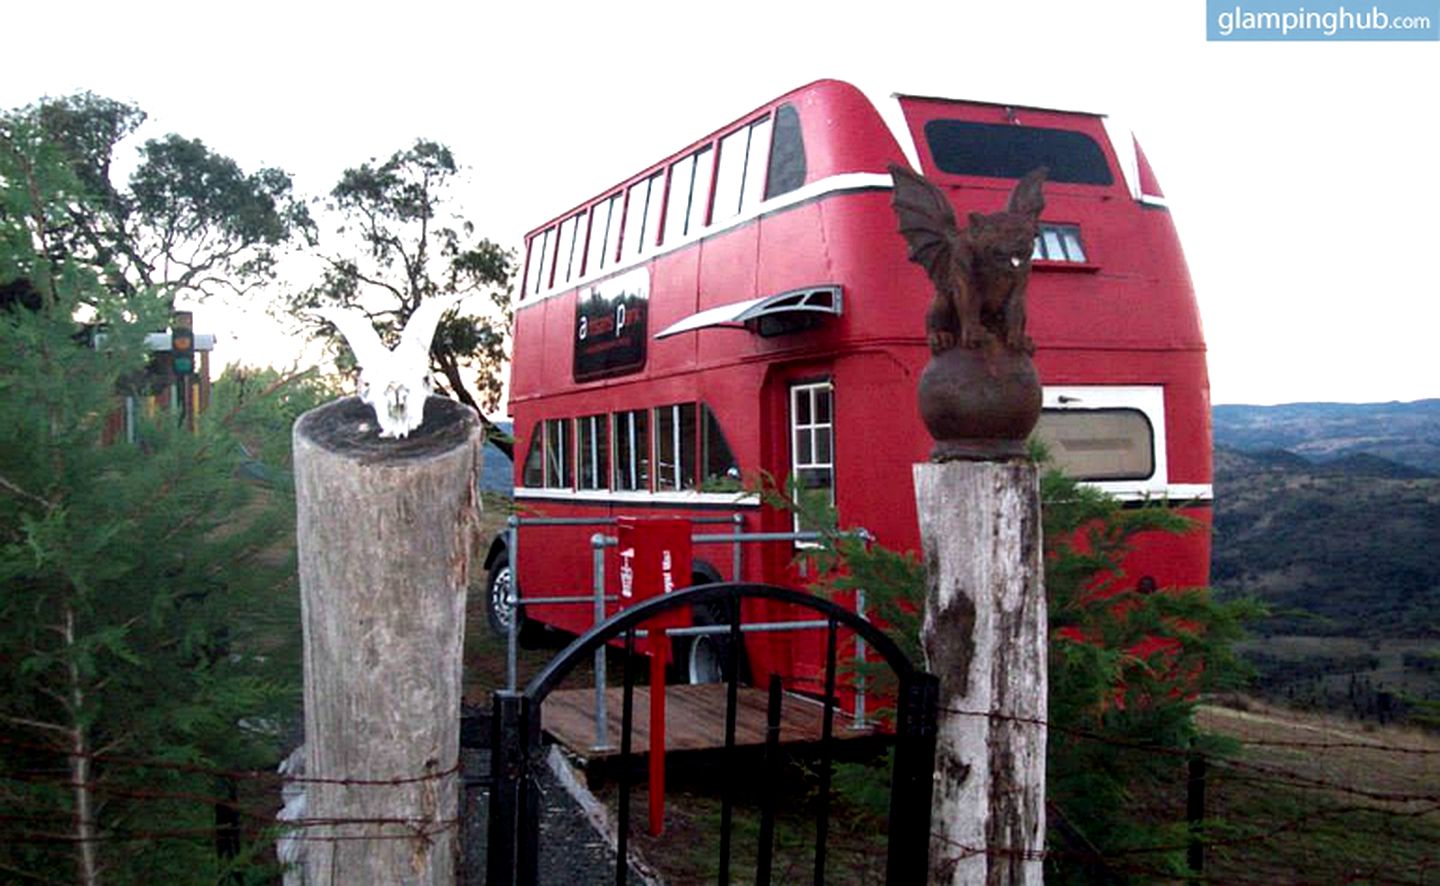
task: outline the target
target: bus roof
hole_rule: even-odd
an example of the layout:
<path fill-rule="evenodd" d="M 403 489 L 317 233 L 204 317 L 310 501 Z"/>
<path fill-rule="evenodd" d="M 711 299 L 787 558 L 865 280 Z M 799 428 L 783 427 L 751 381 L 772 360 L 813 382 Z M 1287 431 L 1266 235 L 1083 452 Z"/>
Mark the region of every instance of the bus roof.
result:
<path fill-rule="evenodd" d="M 1138 200 L 1142 197 L 1133 135 L 1107 114 L 1100 112 L 1046 107 L 981 99 L 935 96 L 919 93 L 889 91 L 834 78 L 818 78 L 752 107 L 705 134 L 684 144 L 680 148 L 636 169 L 633 173 L 577 202 L 568 204 L 563 212 L 549 217 L 525 233 L 527 239 L 575 212 L 614 192 L 647 170 L 664 167 L 670 160 L 719 137 L 760 110 L 779 103 L 790 97 L 826 84 L 831 84 L 855 90 L 868 100 L 898 144 L 911 167 L 916 170 L 922 169 L 918 148 L 912 135 L 901 104 L 902 100 L 963 104 L 1090 117 L 1101 120 L 1109 136 L 1124 178 L 1133 197 Z"/>

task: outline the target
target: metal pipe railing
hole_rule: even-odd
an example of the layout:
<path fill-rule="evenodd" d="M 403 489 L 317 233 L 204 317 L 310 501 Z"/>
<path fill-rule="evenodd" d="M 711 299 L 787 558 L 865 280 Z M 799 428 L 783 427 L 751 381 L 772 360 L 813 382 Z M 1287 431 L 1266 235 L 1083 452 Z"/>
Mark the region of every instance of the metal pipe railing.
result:
<path fill-rule="evenodd" d="M 608 526 L 617 524 L 617 518 L 524 518 L 513 515 L 506 521 L 510 576 L 507 598 L 511 611 L 507 641 L 507 690 L 516 691 L 518 664 L 518 629 L 522 607 L 540 605 L 576 605 L 593 602 L 594 625 L 606 619 L 605 603 L 619 600 L 618 596 L 605 594 L 604 549 L 618 544 L 618 538 L 600 533 L 592 535 L 592 594 L 520 598 L 517 568 L 520 526 Z M 821 540 L 825 534 L 817 531 L 743 532 L 743 515 L 735 513 L 728 517 L 692 518 L 691 523 L 704 524 L 731 523 L 731 533 L 703 533 L 691 535 L 693 544 L 727 544 L 732 546 L 732 581 L 743 581 L 743 544 L 779 541 L 810 542 Z M 596 650 L 594 662 L 595 692 L 595 750 L 608 750 L 608 716 L 606 694 L 606 652 L 603 646 Z M 821 629 L 830 627 L 826 619 L 776 622 L 757 622 L 738 626 L 742 633 L 756 633 Z M 691 637 L 730 633 L 728 625 L 695 625 L 661 630 L 661 637 Z M 857 672 L 854 729 L 865 729 L 865 690 L 863 669 Z M 864 638 L 856 637 L 856 662 L 862 665 L 865 660 Z M 864 590 L 857 590 L 856 605 L 858 614 L 864 615 Z M 865 529 L 857 529 L 849 533 L 867 541 L 874 539 Z M 634 632 L 636 637 L 648 637 L 650 632 L 642 629 Z"/>

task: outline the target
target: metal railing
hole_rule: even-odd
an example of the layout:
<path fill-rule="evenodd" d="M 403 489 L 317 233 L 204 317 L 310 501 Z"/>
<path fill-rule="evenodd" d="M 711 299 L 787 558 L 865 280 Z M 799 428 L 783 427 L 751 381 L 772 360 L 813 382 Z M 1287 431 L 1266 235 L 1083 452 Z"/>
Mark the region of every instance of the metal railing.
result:
<path fill-rule="evenodd" d="M 518 566 L 519 527 L 523 526 L 614 526 L 618 518 L 528 518 L 510 516 L 506 535 L 511 574 L 507 598 L 511 611 L 507 634 L 507 691 L 516 691 L 518 663 L 518 634 L 522 607 L 542 605 L 570 605 L 593 604 L 593 624 L 597 625 L 606 620 L 605 604 L 621 599 L 616 595 L 606 594 L 605 548 L 618 545 L 618 537 L 597 533 L 591 536 L 592 558 L 592 592 L 587 595 L 567 595 L 522 598 L 519 593 Z M 766 532 L 744 532 L 742 513 L 735 513 L 727 517 L 697 517 L 689 520 L 696 524 L 728 523 L 734 527 L 730 533 L 700 533 L 692 535 L 692 545 L 727 544 L 732 548 L 732 582 L 742 582 L 743 545 L 774 542 L 816 542 L 825 536 L 817 531 Z M 594 750 L 609 750 L 608 731 L 606 653 L 603 645 L 594 651 L 595 732 Z M 745 623 L 738 629 L 743 633 L 826 629 L 829 624 L 825 619 Z M 662 629 L 662 637 L 691 637 L 726 634 L 732 630 L 729 626 L 716 624 Z M 855 687 L 855 711 L 851 728 L 859 730 L 867 728 L 864 669 L 857 667 Z M 864 638 L 856 635 L 855 658 L 857 665 L 865 663 L 866 647 Z M 863 618 L 865 609 L 864 590 L 856 590 L 856 613 Z M 870 540 L 874 537 L 864 529 L 858 528 L 842 534 Z M 635 630 L 636 637 L 648 637 L 649 631 Z"/>
<path fill-rule="evenodd" d="M 790 588 L 742 583 L 717 583 L 652 597 L 608 618 L 577 638 L 519 692 L 500 690 L 492 695 L 492 787 L 489 799 L 487 881 L 498 886 L 538 883 L 541 797 L 535 772 L 540 762 L 542 706 L 549 696 L 592 653 L 622 641 L 627 654 L 620 691 L 621 708 L 619 772 L 628 772 L 634 757 L 636 661 L 634 653 L 640 625 L 683 607 L 726 609 L 729 625 L 712 626 L 731 633 L 725 684 L 724 743 L 714 762 L 721 768 L 718 869 L 718 883 L 730 882 L 737 785 L 757 775 L 753 762 L 738 755 L 740 639 L 746 600 L 766 600 L 807 610 L 824 625 L 823 668 L 826 699 L 819 730 L 814 811 L 814 883 L 826 882 L 830 821 L 838 635 L 843 628 L 862 638 L 896 678 L 885 882 L 894 884 L 923 883 L 927 870 L 940 682 L 911 661 L 899 645 L 876 625 L 831 601 Z M 778 792 L 783 693 L 779 677 L 772 675 L 769 686 L 763 759 L 758 781 L 759 830 L 754 883 L 772 883 Z M 630 778 L 621 776 L 617 783 L 615 884 L 629 882 Z"/>

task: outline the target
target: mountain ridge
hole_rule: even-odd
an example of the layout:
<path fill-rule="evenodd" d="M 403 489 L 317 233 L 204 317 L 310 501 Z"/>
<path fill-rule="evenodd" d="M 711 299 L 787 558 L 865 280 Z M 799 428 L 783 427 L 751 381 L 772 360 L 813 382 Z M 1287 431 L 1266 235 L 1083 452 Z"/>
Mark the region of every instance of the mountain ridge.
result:
<path fill-rule="evenodd" d="M 1331 462 L 1355 455 L 1377 456 L 1434 476 L 1440 475 L 1440 398 L 1403 402 L 1345 403 L 1318 401 L 1262 406 L 1243 404 L 1223 404 L 1212 406 L 1212 422 L 1215 444 L 1244 451 L 1287 450 L 1317 463 Z"/>

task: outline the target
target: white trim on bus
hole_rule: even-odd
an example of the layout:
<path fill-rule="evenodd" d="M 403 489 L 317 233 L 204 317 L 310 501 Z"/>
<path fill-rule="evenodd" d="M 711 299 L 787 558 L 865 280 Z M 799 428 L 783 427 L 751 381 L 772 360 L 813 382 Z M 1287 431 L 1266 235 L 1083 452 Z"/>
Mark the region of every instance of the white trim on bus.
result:
<path fill-rule="evenodd" d="M 565 488 L 518 487 L 514 489 L 514 498 L 564 500 L 590 504 L 597 503 L 608 503 L 635 506 L 653 505 L 686 506 L 758 507 L 761 501 L 757 493 L 718 493 L 689 490 L 681 491 L 657 491 L 577 490 Z"/>
<path fill-rule="evenodd" d="M 722 223 L 707 227 L 671 243 L 665 243 L 637 258 L 629 258 L 538 295 L 528 295 L 516 306 L 516 310 L 523 310 L 546 300 L 646 264 L 660 256 L 751 222 L 757 218 L 824 195 L 841 192 L 893 188 L 893 180 L 889 173 L 844 173 L 821 179 L 769 200 L 760 202 Z"/>
<path fill-rule="evenodd" d="M 856 86 L 875 109 L 899 146 L 911 169 L 919 174 L 922 169 L 919 151 L 900 101 L 903 93 L 877 91 L 866 86 Z"/>
<path fill-rule="evenodd" d="M 1170 484 L 1168 474 L 1168 434 L 1164 411 L 1164 387 L 1159 385 L 1073 385 L 1069 386 L 1045 386 L 1043 393 L 1043 408 L 1048 410 L 1085 409 L 1126 409 L 1140 411 L 1151 425 L 1154 463 L 1151 475 L 1143 479 L 1107 481 L 1087 481 L 1087 485 L 1100 489 L 1123 501 L 1129 502 L 1146 500 L 1179 502 L 1214 499 L 1212 484 Z"/>

